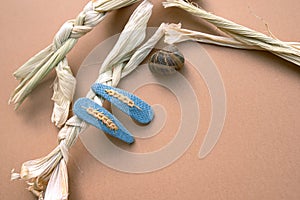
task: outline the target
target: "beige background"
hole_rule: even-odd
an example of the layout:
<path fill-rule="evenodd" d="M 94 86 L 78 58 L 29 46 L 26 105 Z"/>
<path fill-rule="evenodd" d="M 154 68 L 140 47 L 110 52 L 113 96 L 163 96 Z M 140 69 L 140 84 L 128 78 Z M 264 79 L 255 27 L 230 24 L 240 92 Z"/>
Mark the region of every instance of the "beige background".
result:
<path fill-rule="evenodd" d="M 70 199 L 192 199 L 300 199 L 300 125 L 298 121 L 300 113 L 300 68 L 267 53 L 252 51 L 246 51 L 203 45 L 220 70 L 225 85 L 227 96 L 227 117 L 222 135 L 217 145 L 209 156 L 202 160 L 197 157 L 200 145 L 207 130 L 210 117 L 210 100 L 208 91 L 202 79 L 193 73 L 192 69 L 186 68 L 183 72 L 197 90 L 197 95 L 200 99 L 201 119 L 199 130 L 196 139 L 186 153 L 172 165 L 157 172 L 139 175 L 122 173 L 109 168 L 95 160 L 85 149 L 79 140 L 71 151 L 71 158 L 69 164 Z M 1 3 L 0 31 L 1 49 L 0 60 L 1 72 L 0 119 L 1 123 L 0 166 L 0 199 L 35 199 L 32 195 L 25 190 L 25 183 L 20 181 L 10 182 L 10 170 L 15 167 L 18 171 L 23 161 L 43 156 L 50 152 L 57 144 L 56 136 L 58 131 L 50 122 L 52 104 L 50 100 L 52 93 L 50 86 L 54 78 L 54 73 L 51 73 L 26 101 L 18 111 L 14 111 L 12 105 L 7 105 L 10 94 L 17 85 L 17 81 L 12 77 L 12 73 L 29 58 L 50 43 L 54 35 L 64 21 L 75 17 L 88 1 L 53 0 L 49 1 L 26 0 L 22 1 L 10 0 Z M 203 0 L 202 7 L 214 13 L 267 34 L 266 23 L 276 37 L 288 41 L 299 41 L 300 5 L 298 0 L 281 1 L 277 0 L 255 0 L 233 1 Z M 90 33 L 82 38 L 68 56 L 69 62 L 74 72 L 77 72 L 82 61 L 95 46 L 105 39 L 120 31 L 136 5 L 112 13 Z M 152 1 L 155 5 L 149 26 L 157 26 L 162 22 L 181 22 L 187 28 L 209 32 L 214 30 L 205 26 L 203 22 L 178 9 L 163 9 L 159 1 Z M 173 137 L 161 134 L 151 141 L 138 141 L 142 151 L 156 149 Z M 154 91 L 153 100 L 161 92 L 162 88 L 148 88 L 149 91 Z M 170 119 L 171 127 L 176 127 L 176 116 Z M 140 95 L 149 99 L 147 92 L 140 91 Z"/>

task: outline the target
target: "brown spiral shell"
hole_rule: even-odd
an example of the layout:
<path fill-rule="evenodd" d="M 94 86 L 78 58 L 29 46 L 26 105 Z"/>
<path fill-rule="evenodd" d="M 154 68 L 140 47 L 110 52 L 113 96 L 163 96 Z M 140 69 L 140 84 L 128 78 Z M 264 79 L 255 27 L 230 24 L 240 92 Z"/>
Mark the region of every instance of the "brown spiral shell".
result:
<path fill-rule="evenodd" d="M 185 60 L 183 55 L 178 49 L 178 48 L 173 45 L 170 45 L 160 50 L 151 55 L 148 65 L 148 66 L 151 72 L 158 73 L 162 75 L 169 75 L 174 73 L 179 70 L 184 66 L 184 62 Z"/>

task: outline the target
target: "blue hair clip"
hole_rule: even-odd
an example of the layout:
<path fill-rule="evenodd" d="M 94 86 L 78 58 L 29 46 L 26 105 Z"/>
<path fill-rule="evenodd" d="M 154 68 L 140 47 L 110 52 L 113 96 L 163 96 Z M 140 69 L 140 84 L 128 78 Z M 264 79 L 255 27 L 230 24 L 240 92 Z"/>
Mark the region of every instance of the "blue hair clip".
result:
<path fill-rule="evenodd" d="M 79 118 L 112 136 L 117 138 L 129 144 L 134 143 L 134 138 L 130 132 L 126 129 L 118 119 L 103 107 L 99 105 L 92 100 L 88 98 L 79 98 L 75 103 L 73 107 L 73 111 Z M 95 93 L 95 94 L 100 96 L 109 101 L 119 109 L 141 124 L 147 124 L 151 122 L 154 116 L 154 113 L 150 105 L 145 102 L 133 94 L 123 90 L 109 86 L 98 83 L 94 83 L 91 88 Z"/>
<path fill-rule="evenodd" d="M 142 124 L 147 124 L 151 122 L 154 116 L 154 114 L 153 110 L 150 105 L 145 102 L 135 95 L 124 90 L 117 88 L 98 83 L 94 83 L 91 88 L 95 93 L 95 94 L 100 96 L 110 102 L 119 109 L 126 114 L 138 122 Z"/>
<path fill-rule="evenodd" d="M 108 134 L 121 140 L 129 144 L 133 143 L 135 141 L 133 136 L 130 133 L 121 123 L 121 122 L 108 111 L 104 108 L 88 98 L 79 98 L 75 103 L 73 107 L 73 112 L 81 119 L 101 130 L 102 130 Z"/>

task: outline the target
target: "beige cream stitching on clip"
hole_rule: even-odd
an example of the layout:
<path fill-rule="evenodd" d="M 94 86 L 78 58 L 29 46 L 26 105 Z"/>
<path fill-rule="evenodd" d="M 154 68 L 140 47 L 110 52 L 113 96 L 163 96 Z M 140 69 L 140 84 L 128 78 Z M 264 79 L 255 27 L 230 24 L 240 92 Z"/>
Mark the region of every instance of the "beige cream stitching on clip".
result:
<path fill-rule="evenodd" d="M 130 107 L 135 107 L 139 109 L 140 110 L 142 109 L 139 106 L 135 105 L 134 101 L 127 97 L 113 90 L 107 89 L 105 89 L 105 92 L 110 96 L 114 97 L 118 99 L 129 106 Z"/>
<path fill-rule="evenodd" d="M 105 115 L 101 112 L 90 107 L 88 108 L 83 108 L 86 109 L 87 113 L 91 115 L 101 121 L 109 128 L 112 130 L 118 130 L 118 126 L 110 119 Z"/>

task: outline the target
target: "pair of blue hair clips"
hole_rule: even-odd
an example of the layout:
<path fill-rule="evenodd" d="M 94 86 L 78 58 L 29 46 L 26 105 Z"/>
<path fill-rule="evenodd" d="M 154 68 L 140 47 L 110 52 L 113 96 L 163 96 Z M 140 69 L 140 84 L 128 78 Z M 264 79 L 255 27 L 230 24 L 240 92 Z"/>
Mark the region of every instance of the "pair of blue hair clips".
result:
<path fill-rule="evenodd" d="M 129 144 L 133 143 L 135 140 L 133 136 L 122 124 L 116 117 L 103 107 L 98 104 L 92 100 L 88 98 L 79 98 L 75 103 L 73 107 L 73 112 L 81 119 L 89 124 L 90 124 L 110 135 L 119 139 Z M 98 83 L 94 83 L 91 88 L 96 95 L 101 97 L 113 104 L 116 107 L 136 121 L 141 124 L 147 124 L 151 122 L 154 116 L 154 113 L 150 105 L 145 102 L 135 95 L 124 90 L 117 88 Z"/>

